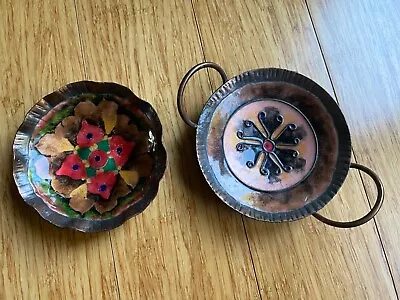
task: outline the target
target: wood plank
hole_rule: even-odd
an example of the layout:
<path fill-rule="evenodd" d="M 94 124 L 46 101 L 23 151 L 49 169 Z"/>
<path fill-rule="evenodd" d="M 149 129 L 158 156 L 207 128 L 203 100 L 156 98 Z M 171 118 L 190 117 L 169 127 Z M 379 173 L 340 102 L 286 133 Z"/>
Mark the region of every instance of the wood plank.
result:
<path fill-rule="evenodd" d="M 25 114 L 35 102 L 48 93 L 71 81 L 81 80 L 84 76 L 81 51 L 79 45 L 76 15 L 73 1 L 28 1 L 11 0 L 0 2 L 0 10 L 2 14 L 0 21 L 0 75 L 1 79 L 0 94 L 0 155 L 3 159 L 0 171 L 0 274 L 0 299 L 64 299 L 103 298 L 108 299 L 117 297 L 117 289 L 109 237 L 109 234 L 86 235 L 60 229 L 41 219 L 35 211 L 24 204 L 15 187 L 12 176 L 12 156 L 11 147 L 14 135 Z"/>
<path fill-rule="evenodd" d="M 400 162 L 400 155 L 396 147 L 400 142 L 400 83 L 400 43 L 398 37 L 400 30 L 398 19 L 400 8 L 398 0 L 386 0 L 382 1 L 364 0 L 347 1 L 337 0 L 330 1 L 314 0 L 308 2 L 310 10 L 333 83 L 337 94 L 338 100 L 347 118 L 352 135 L 353 146 L 356 154 L 357 161 L 376 170 L 381 177 L 386 189 L 385 202 L 380 213 L 376 219 L 393 276 L 394 281 L 398 292 L 400 288 L 400 250 L 398 246 L 400 242 L 400 212 L 398 202 L 400 195 L 398 187 L 398 166 Z M 364 179 L 370 201 L 374 203 L 376 192 L 373 182 L 367 178 Z"/>
<path fill-rule="evenodd" d="M 93 80 L 118 82 L 128 86 L 139 96 L 149 101 L 156 109 L 164 126 L 164 141 L 168 154 L 168 166 L 157 197 L 145 212 L 111 233 L 116 260 L 121 298 L 176 299 L 208 298 L 247 299 L 258 299 L 258 291 L 241 218 L 215 200 L 201 177 L 196 160 L 194 148 L 194 132 L 185 126 L 178 116 L 175 99 L 179 81 L 187 69 L 196 62 L 202 59 L 202 55 L 190 2 L 181 0 L 157 2 L 153 1 L 99 1 L 91 3 L 82 0 L 77 2 L 79 25 L 89 78 Z M 187 94 L 187 103 L 194 106 L 190 110 L 200 109 L 203 95 L 193 88 Z M 203 91 L 207 85 L 207 78 L 205 74 L 192 82 Z"/>
<path fill-rule="evenodd" d="M 266 298 L 281 299 L 361 299 L 365 298 L 378 299 L 396 299 L 390 275 L 375 227 L 373 222 L 352 230 L 330 228 L 310 217 L 296 222 L 284 224 L 270 224 L 244 219 L 262 296 Z M 231 76 L 249 69 L 270 66 L 292 69 L 313 78 L 332 94 L 332 88 L 304 1 L 287 0 L 283 1 L 259 1 L 251 2 L 222 0 L 217 2 L 196 0 L 194 5 L 204 46 L 206 60 L 214 61 L 221 64 Z M 345 220 L 353 219 L 365 213 L 369 209 L 361 180 L 357 172 L 352 172 L 338 195 L 322 212 L 336 219 Z M 212 76 L 213 87 L 219 86 L 219 82 Z"/>

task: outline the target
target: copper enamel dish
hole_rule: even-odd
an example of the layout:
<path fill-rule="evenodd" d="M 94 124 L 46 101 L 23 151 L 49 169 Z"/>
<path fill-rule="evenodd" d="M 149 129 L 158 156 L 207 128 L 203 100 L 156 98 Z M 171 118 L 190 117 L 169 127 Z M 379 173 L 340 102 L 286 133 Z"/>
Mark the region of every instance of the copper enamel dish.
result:
<path fill-rule="evenodd" d="M 128 88 L 114 83 L 106 83 L 83 81 L 70 84 L 44 97 L 28 112 L 14 139 L 13 148 L 14 157 L 13 172 L 16 185 L 25 202 L 36 210 L 43 218 L 57 226 L 70 228 L 85 232 L 92 232 L 109 230 L 118 226 L 130 218 L 142 212 L 155 197 L 166 166 L 166 153 L 162 143 L 162 128 L 159 118 L 150 104 L 140 99 Z"/>
<path fill-rule="evenodd" d="M 251 218 L 272 222 L 292 221 L 311 215 L 328 224 L 339 227 L 352 227 L 360 225 L 371 219 L 380 209 L 383 199 L 383 186 L 377 175 L 369 168 L 350 162 L 351 154 L 351 142 L 349 130 L 345 119 L 340 109 L 332 97 L 321 87 L 309 78 L 291 71 L 273 68 L 251 70 L 236 76 L 228 80 L 222 68 L 214 63 L 205 62 L 190 69 L 181 82 L 177 98 L 180 115 L 187 124 L 196 129 L 196 148 L 199 164 L 205 178 L 217 196 L 233 209 Z M 377 185 L 378 193 L 376 204 L 367 215 L 355 221 L 347 222 L 332 221 L 316 213 L 333 198 L 345 181 L 349 168 L 356 168 L 369 174 Z M 197 124 L 188 119 L 182 106 L 182 99 L 185 86 L 192 75 L 202 68 L 213 68 L 219 72 L 224 83 L 210 96 L 201 113 Z"/>

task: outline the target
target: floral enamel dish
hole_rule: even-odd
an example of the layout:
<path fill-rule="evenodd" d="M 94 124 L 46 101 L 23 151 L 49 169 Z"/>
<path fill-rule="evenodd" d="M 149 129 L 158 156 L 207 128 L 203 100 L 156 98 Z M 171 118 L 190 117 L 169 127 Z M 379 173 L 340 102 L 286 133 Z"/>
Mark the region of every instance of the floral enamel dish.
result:
<path fill-rule="evenodd" d="M 142 212 L 156 196 L 159 184 L 166 167 L 166 153 L 162 143 L 162 128 L 159 118 L 151 105 L 135 96 L 131 90 L 118 84 L 83 81 L 69 84 L 43 98 L 28 112 L 16 135 L 13 146 L 14 160 L 14 178 L 19 191 L 25 202 L 33 207 L 46 220 L 60 227 L 67 227 L 85 232 L 93 232 L 113 229 L 128 219 Z"/>

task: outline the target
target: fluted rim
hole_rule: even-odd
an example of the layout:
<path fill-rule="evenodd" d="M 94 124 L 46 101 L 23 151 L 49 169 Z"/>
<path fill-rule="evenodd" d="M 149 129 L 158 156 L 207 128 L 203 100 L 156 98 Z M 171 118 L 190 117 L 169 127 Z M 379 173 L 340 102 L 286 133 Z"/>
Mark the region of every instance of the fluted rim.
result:
<path fill-rule="evenodd" d="M 19 192 L 25 202 L 32 207 L 45 219 L 58 227 L 74 229 L 83 232 L 96 232 L 110 230 L 119 226 L 129 219 L 145 210 L 155 197 L 158 191 L 159 183 L 165 171 L 167 155 L 164 147 L 162 143 L 162 126 L 157 114 L 153 107 L 147 102 L 137 97 L 131 90 L 124 86 L 110 82 L 80 81 L 69 84 L 46 96 L 31 108 L 27 113 L 23 122 L 20 126 L 16 133 L 13 144 L 13 177 Z M 72 97 L 85 93 L 112 94 L 129 100 L 133 102 L 137 108 L 143 112 L 151 122 L 152 126 L 152 131 L 156 140 L 156 145 L 154 154 L 155 160 L 155 164 L 151 179 L 148 189 L 141 199 L 138 200 L 118 215 L 102 220 L 98 220 L 82 219 L 64 216 L 50 209 L 48 205 L 34 191 L 28 177 L 29 148 L 29 144 L 33 132 L 40 119 L 44 116 L 54 107 L 58 104 Z"/>

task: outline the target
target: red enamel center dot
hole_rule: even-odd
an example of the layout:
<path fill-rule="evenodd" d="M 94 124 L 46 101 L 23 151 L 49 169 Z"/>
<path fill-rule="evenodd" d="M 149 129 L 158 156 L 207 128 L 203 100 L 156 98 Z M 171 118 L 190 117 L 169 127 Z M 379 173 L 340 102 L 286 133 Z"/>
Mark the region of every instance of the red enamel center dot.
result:
<path fill-rule="evenodd" d="M 91 167 L 97 169 L 101 168 L 107 163 L 108 157 L 108 156 L 104 151 L 100 150 L 94 150 L 90 155 L 88 159 L 88 161 Z"/>
<path fill-rule="evenodd" d="M 273 151 L 275 147 L 272 141 L 268 140 L 266 140 L 263 144 L 263 149 L 267 152 L 269 152 Z"/>

